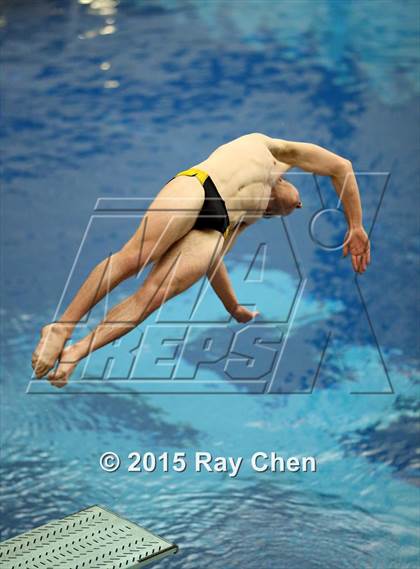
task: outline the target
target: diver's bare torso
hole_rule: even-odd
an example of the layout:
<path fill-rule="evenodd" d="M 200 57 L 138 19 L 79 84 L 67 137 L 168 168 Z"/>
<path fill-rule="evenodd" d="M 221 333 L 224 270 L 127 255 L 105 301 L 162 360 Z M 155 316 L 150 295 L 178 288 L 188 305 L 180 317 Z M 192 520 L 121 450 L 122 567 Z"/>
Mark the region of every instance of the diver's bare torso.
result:
<path fill-rule="evenodd" d="M 272 188 L 284 172 L 288 170 L 290 166 L 275 159 L 265 143 L 262 135 L 256 133 L 243 136 L 219 147 L 205 160 L 194 166 L 207 172 L 213 180 L 221 196 L 225 202 L 229 214 L 230 226 L 234 225 L 241 221 L 247 224 L 253 223 L 262 217 L 267 207 Z"/>

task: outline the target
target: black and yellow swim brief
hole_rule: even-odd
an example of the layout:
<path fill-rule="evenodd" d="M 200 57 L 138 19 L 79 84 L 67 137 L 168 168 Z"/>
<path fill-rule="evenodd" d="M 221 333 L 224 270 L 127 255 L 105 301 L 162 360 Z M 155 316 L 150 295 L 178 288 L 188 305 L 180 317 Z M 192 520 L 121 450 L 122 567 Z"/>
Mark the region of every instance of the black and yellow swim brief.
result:
<path fill-rule="evenodd" d="M 213 229 L 220 232 L 226 237 L 230 221 L 226 206 L 215 185 L 208 173 L 202 170 L 192 168 L 187 170 L 179 172 L 175 177 L 184 176 L 196 177 L 203 187 L 205 192 L 205 197 L 203 205 L 199 213 L 193 229 Z"/>

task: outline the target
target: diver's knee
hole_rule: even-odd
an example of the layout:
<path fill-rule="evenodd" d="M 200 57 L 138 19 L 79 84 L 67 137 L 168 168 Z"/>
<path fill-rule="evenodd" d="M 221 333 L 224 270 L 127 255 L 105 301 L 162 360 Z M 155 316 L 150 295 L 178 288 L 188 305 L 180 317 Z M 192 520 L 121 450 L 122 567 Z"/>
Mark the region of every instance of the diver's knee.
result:
<path fill-rule="evenodd" d="M 145 256 L 142 251 L 138 248 L 133 246 L 125 246 L 115 255 L 118 255 L 118 258 L 123 267 L 124 272 L 128 274 L 133 275 L 139 271 L 144 265 L 146 261 Z"/>
<path fill-rule="evenodd" d="M 165 252 L 158 244 L 150 240 L 146 240 L 140 243 L 136 243 L 131 241 L 126 244 L 119 252 L 127 265 L 127 267 L 135 272 L 137 272 L 143 267 L 150 263 L 156 261 Z"/>
<path fill-rule="evenodd" d="M 168 300 L 183 291 L 182 283 L 175 277 L 172 280 L 170 284 L 156 282 L 152 279 L 144 284 L 142 288 L 138 292 L 140 298 L 145 299 L 149 299 L 148 304 L 148 308 L 152 311 L 157 309 Z"/>

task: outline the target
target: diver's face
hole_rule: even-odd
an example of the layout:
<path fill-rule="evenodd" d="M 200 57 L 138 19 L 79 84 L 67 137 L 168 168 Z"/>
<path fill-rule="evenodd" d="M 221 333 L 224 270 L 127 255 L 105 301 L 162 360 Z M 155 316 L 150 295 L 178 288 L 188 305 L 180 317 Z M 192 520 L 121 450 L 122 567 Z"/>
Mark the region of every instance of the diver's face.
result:
<path fill-rule="evenodd" d="M 299 193 L 296 187 L 281 177 L 272 190 L 270 201 L 267 210 L 267 216 L 274 216 L 278 215 L 282 216 L 286 216 L 292 213 L 296 209 L 302 208 L 302 204 Z"/>

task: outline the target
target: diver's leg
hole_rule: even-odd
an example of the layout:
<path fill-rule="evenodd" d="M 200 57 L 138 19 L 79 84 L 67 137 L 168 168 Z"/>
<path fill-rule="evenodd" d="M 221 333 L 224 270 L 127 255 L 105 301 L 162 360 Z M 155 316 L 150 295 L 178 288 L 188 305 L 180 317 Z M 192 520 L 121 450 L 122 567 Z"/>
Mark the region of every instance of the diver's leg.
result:
<path fill-rule="evenodd" d="M 64 349 L 57 369 L 50 372 L 48 378 L 55 386 L 63 387 L 79 361 L 93 351 L 112 342 L 130 331 L 140 323 L 167 300 L 184 291 L 197 281 L 201 277 L 206 274 L 221 248 L 223 243 L 221 234 L 213 230 L 207 230 L 201 231 L 193 230 L 177 242 L 157 261 L 141 288 L 135 293 L 110 310 L 103 321 L 97 327 L 94 331 L 75 344 Z"/>
<path fill-rule="evenodd" d="M 42 377 L 54 365 L 77 322 L 108 293 L 124 280 L 137 273 L 150 262 L 160 258 L 171 245 L 190 231 L 202 206 L 204 198 L 204 190 L 196 178 L 179 177 L 172 180 L 163 188 L 152 204 L 132 238 L 117 252 L 97 265 L 92 271 L 58 321 L 44 327 L 41 332 L 41 339 L 32 356 L 32 364 L 37 377 Z"/>

